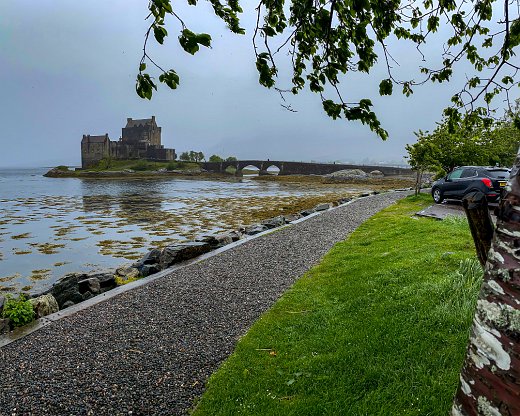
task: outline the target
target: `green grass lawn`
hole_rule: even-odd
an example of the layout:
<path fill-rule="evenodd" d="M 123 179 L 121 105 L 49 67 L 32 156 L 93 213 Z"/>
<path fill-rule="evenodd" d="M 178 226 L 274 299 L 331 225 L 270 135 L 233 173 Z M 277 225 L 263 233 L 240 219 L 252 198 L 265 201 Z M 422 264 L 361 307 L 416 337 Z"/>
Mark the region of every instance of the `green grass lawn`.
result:
<path fill-rule="evenodd" d="M 192 162 L 175 161 L 165 162 L 158 162 L 142 160 L 106 160 L 104 159 L 99 162 L 97 166 L 86 170 L 91 171 L 118 171 L 126 169 L 131 169 L 137 171 L 155 171 L 162 168 L 165 168 L 169 170 L 174 170 L 178 169 L 183 170 L 191 170 L 199 168 L 199 164 Z"/>
<path fill-rule="evenodd" d="M 474 248 L 466 221 L 458 219 L 441 221 L 412 217 L 414 213 L 431 203 L 431 197 L 410 197 L 384 210 L 360 226 L 347 240 L 336 245 L 319 264 L 304 276 L 267 312 L 253 326 L 239 342 L 234 353 L 210 379 L 207 390 L 193 411 L 195 415 L 446 415 L 450 409 L 464 355 L 475 302 L 479 290 L 482 271 L 475 259 Z"/>

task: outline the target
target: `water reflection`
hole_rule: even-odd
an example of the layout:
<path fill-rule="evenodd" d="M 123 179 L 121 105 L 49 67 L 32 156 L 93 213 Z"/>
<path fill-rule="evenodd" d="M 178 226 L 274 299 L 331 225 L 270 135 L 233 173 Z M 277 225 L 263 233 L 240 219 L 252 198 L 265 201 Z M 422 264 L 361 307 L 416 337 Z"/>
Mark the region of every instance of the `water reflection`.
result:
<path fill-rule="evenodd" d="M 280 215 L 282 206 L 290 208 L 303 196 L 322 195 L 329 200 L 345 195 L 345 190 L 330 189 L 305 185 L 301 186 L 248 180 L 226 182 L 170 179 L 130 180 L 51 179 L 40 176 L 44 172 L 22 171 L 4 173 L 0 170 L 0 290 L 40 289 L 48 286 L 64 273 L 116 266 L 126 261 L 138 258 L 148 249 L 178 241 L 183 241 L 209 231 L 233 229 L 269 216 Z"/>

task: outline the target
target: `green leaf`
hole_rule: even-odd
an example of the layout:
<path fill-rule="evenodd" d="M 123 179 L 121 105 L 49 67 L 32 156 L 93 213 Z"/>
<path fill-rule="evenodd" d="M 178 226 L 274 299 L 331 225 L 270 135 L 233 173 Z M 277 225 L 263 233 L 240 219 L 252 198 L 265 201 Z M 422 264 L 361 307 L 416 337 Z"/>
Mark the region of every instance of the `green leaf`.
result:
<path fill-rule="evenodd" d="M 391 95 L 393 91 L 393 84 L 391 79 L 385 79 L 380 82 L 379 89 L 379 94 L 382 96 L 387 95 Z"/>
<path fill-rule="evenodd" d="M 179 42 L 185 51 L 193 55 L 199 50 L 199 48 L 197 40 L 197 35 L 196 35 L 188 29 L 184 29 L 179 37 Z"/>
<path fill-rule="evenodd" d="M 176 89 L 179 84 L 179 77 L 175 71 L 171 70 L 164 73 L 159 76 L 159 81 L 164 83 L 169 87 L 172 89 Z"/>
<path fill-rule="evenodd" d="M 141 63 L 139 67 L 139 71 L 144 71 L 146 69 L 146 65 L 145 63 Z"/>
<path fill-rule="evenodd" d="M 164 39 L 167 35 L 167 31 L 163 26 L 155 25 L 153 29 L 155 38 L 156 39 L 158 43 L 162 45 L 164 41 Z"/>
<path fill-rule="evenodd" d="M 196 42 L 206 47 L 211 47 L 211 41 L 212 39 L 210 35 L 209 34 L 201 33 L 196 36 Z"/>
<path fill-rule="evenodd" d="M 136 91 L 139 96 L 144 99 L 145 98 L 150 100 L 152 96 L 152 89 L 157 90 L 157 87 L 148 74 L 143 74 L 139 73 L 137 77 L 136 86 Z"/>
<path fill-rule="evenodd" d="M 512 22 L 510 26 L 509 44 L 509 48 L 513 48 L 519 45 L 520 43 L 520 18 L 518 18 Z"/>
<path fill-rule="evenodd" d="M 439 17 L 434 15 L 431 15 L 428 19 L 427 23 L 427 27 L 428 31 L 435 32 L 436 32 L 437 29 L 439 25 L 439 21 L 440 21 Z"/>

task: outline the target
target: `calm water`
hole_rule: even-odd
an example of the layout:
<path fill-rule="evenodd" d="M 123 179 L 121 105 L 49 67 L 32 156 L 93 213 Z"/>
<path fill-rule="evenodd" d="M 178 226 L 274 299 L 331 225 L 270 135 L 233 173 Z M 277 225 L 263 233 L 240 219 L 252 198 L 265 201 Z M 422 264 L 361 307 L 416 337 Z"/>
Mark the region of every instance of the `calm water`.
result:
<path fill-rule="evenodd" d="M 172 179 L 89 180 L 72 178 L 60 179 L 42 177 L 47 168 L 18 170 L 0 170 L 0 290 L 41 290 L 66 273 L 74 271 L 86 271 L 115 266 L 141 257 L 148 249 L 173 242 L 186 240 L 209 231 L 235 228 L 245 223 L 252 211 L 261 210 L 268 204 L 281 203 L 301 196 L 328 193 L 337 195 L 338 189 L 328 189 L 321 186 L 303 186 L 248 180 L 234 182 Z"/>

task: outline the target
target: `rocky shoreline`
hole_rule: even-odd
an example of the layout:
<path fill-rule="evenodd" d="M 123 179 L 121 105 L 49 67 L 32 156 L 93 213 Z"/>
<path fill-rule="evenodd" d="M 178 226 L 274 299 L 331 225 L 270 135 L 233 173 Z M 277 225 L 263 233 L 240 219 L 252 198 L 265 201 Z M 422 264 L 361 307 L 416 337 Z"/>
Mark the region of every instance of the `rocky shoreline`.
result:
<path fill-rule="evenodd" d="M 223 175 L 217 175 L 209 173 L 201 169 L 183 170 L 168 170 L 164 168 L 157 170 L 136 171 L 131 169 L 127 169 L 115 171 L 87 171 L 52 168 L 42 176 L 53 178 L 105 178 L 112 179 L 123 178 L 127 179 L 132 178 L 151 178 L 177 176 L 195 177 L 206 176 L 225 176 Z"/>
<path fill-rule="evenodd" d="M 39 294 L 23 294 L 32 305 L 35 320 L 54 313 L 102 294 L 124 284 L 151 276 L 176 264 L 189 260 L 237 241 L 263 232 L 281 227 L 317 212 L 322 212 L 351 201 L 350 197 L 341 199 L 328 203 L 321 203 L 312 208 L 293 214 L 275 217 L 264 220 L 259 223 L 243 227 L 237 230 L 203 235 L 190 242 L 173 244 L 165 247 L 152 249 L 136 262 L 123 265 L 115 269 L 110 269 L 85 273 L 68 273 L 51 286 L 51 288 Z M 8 318 L 1 318 L 6 298 L 0 295 L 0 334 L 9 332 L 17 326 Z M 357 198 L 365 197 L 380 192 L 374 191 L 361 194 Z"/>

